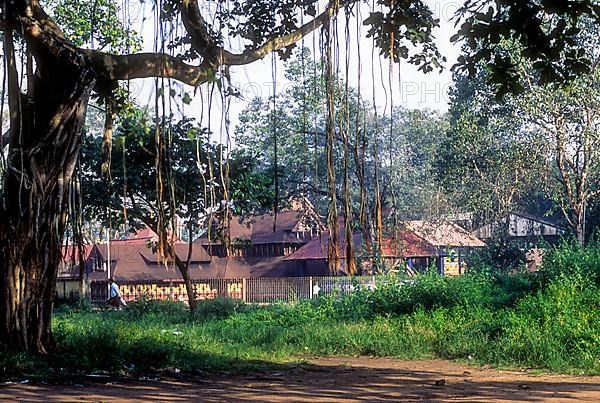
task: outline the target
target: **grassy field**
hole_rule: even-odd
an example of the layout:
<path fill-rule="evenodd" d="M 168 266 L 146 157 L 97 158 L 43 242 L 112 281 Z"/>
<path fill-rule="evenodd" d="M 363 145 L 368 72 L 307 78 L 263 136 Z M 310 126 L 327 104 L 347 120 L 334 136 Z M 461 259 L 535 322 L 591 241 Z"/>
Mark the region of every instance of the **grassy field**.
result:
<path fill-rule="evenodd" d="M 419 277 L 412 285 L 394 281 L 373 291 L 363 290 L 349 296 L 263 307 L 250 306 L 231 300 L 204 301 L 192 317 L 183 304 L 155 301 L 139 301 L 123 311 L 94 311 L 85 306 L 57 308 L 53 328 L 57 346 L 56 352 L 43 360 L 26 356 L 0 356 L 0 377 L 23 375 L 47 377 L 103 371 L 115 374 L 146 373 L 159 371 L 182 372 L 246 370 L 276 364 L 301 361 L 309 356 L 368 355 L 415 359 L 439 357 L 495 366 L 537 368 L 544 371 L 583 374 L 600 374 L 600 300 L 599 286 L 600 260 L 597 247 L 582 250 L 565 245 L 548 254 L 544 271 L 538 275 L 510 275 L 474 274 L 456 278 L 443 278 L 433 274 Z"/>

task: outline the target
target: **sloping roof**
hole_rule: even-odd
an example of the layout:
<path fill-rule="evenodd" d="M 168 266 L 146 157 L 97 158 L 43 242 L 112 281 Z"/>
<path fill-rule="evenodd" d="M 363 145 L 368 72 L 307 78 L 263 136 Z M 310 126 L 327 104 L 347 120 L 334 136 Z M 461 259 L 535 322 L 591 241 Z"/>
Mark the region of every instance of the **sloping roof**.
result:
<path fill-rule="evenodd" d="M 423 221 L 409 221 L 404 223 L 405 228 L 422 238 L 430 244 L 437 247 L 484 247 L 485 243 L 468 232 L 468 231 L 456 224 L 444 222 L 439 222 L 435 223 Z"/>
<path fill-rule="evenodd" d="M 284 259 L 290 261 L 295 260 L 325 260 L 328 258 L 329 232 L 327 229 L 320 236 L 313 239 L 293 253 Z M 346 253 L 345 233 L 341 232 L 339 233 L 338 254 L 341 259 L 345 259 Z M 353 235 L 353 241 L 356 251 L 361 244 L 361 236 L 358 232 Z"/>
<path fill-rule="evenodd" d="M 382 256 L 385 258 L 431 257 L 436 255 L 436 250 L 434 246 L 428 243 L 423 239 L 407 231 L 398 231 L 397 237 L 387 237 L 382 242 Z M 329 232 L 325 231 L 321 236 L 312 240 L 285 259 L 287 260 L 326 260 L 328 257 Z M 362 233 L 355 232 L 353 235 L 353 242 L 356 256 L 364 255 Z M 345 232 L 341 227 L 339 235 L 338 253 L 341 259 L 346 259 L 346 241 Z"/>
<path fill-rule="evenodd" d="M 87 245 L 81 245 L 81 250 L 78 245 L 64 245 L 62 248 L 62 261 L 60 262 L 57 274 L 59 278 L 80 278 L 80 258 L 83 258 L 85 271 L 89 271 L 89 262 L 91 257 L 100 253 L 96 245 L 85 244 Z"/>
<path fill-rule="evenodd" d="M 525 212 L 513 211 L 509 213 L 513 215 L 519 216 L 528 220 L 535 221 L 543 224 L 549 226 L 556 228 L 560 230 L 565 230 L 565 228 L 558 223 L 550 220 L 546 218 L 544 218 L 531 214 Z"/>
<path fill-rule="evenodd" d="M 293 231 L 305 215 L 304 211 L 283 211 L 278 213 L 276 220 L 275 231 L 274 230 L 275 216 L 272 214 L 267 214 L 246 218 L 234 216 L 230 221 L 230 235 L 232 242 L 238 241 L 247 241 L 253 244 L 284 243 L 304 243 L 305 241 L 296 237 Z M 216 243 L 208 241 L 208 234 L 203 234 L 196 242 L 206 245 Z"/>
<path fill-rule="evenodd" d="M 192 248 L 190 256 L 190 263 L 207 263 L 211 261 L 211 257 L 205 249 L 205 248 L 197 244 L 192 244 Z M 148 264 L 164 264 L 158 255 L 159 254 L 153 252 L 151 249 L 146 247 L 147 248 L 140 248 L 139 252 Z M 186 243 L 178 243 L 172 246 L 174 246 L 177 257 L 184 262 L 186 262 L 189 254 L 189 245 Z"/>
<path fill-rule="evenodd" d="M 169 262 L 165 265 L 158 256 L 148 246 L 149 239 L 143 239 L 112 240 L 110 244 L 111 264 L 111 276 L 117 281 L 132 281 L 137 280 L 141 281 L 175 279 L 180 279 L 181 275 L 173 262 Z M 201 245 L 192 244 L 192 252 L 190 260 L 190 275 L 194 278 L 202 278 L 200 270 L 211 262 L 211 257 Z M 178 243 L 174 245 L 177 256 L 183 261 L 187 261 L 188 249 L 188 243 Z M 89 274 L 90 280 L 106 280 L 108 272 L 94 272 Z M 108 260 L 108 245 L 103 244 L 97 246 L 104 259 Z"/>
<path fill-rule="evenodd" d="M 126 238 L 130 240 L 135 239 L 157 239 L 158 237 L 156 233 L 148 227 L 144 227 L 140 229 L 136 229 L 134 233 L 130 235 Z"/>
<path fill-rule="evenodd" d="M 283 257 L 252 258 L 236 257 L 227 257 L 223 258 L 213 258 L 211 262 L 190 262 L 189 270 L 191 279 L 245 278 L 279 276 L 291 276 L 295 275 L 296 266 L 294 262 L 285 261 Z M 126 261 L 117 260 L 113 263 L 111 275 L 117 283 L 125 281 L 152 281 L 181 280 L 181 275 L 177 267 L 173 264 L 148 263 L 139 252 L 135 259 L 131 258 Z M 102 276 L 94 279 L 106 279 L 106 273 Z"/>
<path fill-rule="evenodd" d="M 406 258 L 417 257 L 429 257 L 434 256 L 438 253 L 435 247 L 422 238 L 409 231 L 398 231 L 397 239 L 385 238 L 382 246 L 384 257 L 386 254 L 386 250 L 389 250 L 388 254 L 392 256 L 392 249 L 401 252 L 402 257 Z"/>
<path fill-rule="evenodd" d="M 80 257 L 80 251 L 83 256 L 82 256 L 84 260 L 87 260 L 95 246 L 96 245 L 86 244 L 81 246 L 81 252 L 80 250 L 79 245 L 63 245 L 62 250 L 62 256 L 63 260 L 68 261 L 73 261 L 78 262 Z"/>

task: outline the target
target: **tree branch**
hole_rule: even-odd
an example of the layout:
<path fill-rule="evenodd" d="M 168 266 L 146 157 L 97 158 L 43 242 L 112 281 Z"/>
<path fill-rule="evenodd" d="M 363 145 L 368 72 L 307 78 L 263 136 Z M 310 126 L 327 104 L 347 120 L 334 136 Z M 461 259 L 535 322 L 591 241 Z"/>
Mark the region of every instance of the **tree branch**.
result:
<path fill-rule="evenodd" d="M 205 60 L 208 63 L 223 64 L 216 60 L 212 60 L 227 52 L 217 45 L 217 41 L 209 32 L 207 24 L 200 11 L 197 0 L 183 0 L 181 8 L 181 15 L 183 24 L 187 32 L 190 36 L 192 46 Z"/>
<path fill-rule="evenodd" d="M 92 61 L 99 75 L 99 79 L 105 81 L 126 80 L 140 78 L 157 77 L 172 78 L 191 86 L 197 86 L 206 82 L 213 74 L 212 69 L 201 66 L 195 66 L 189 65 L 174 57 L 163 53 L 143 53 L 124 55 L 117 55 L 91 50 L 82 50 Z"/>
<path fill-rule="evenodd" d="M 307 35 L 321 26 L 342 8 L 354 2 L 356 0 L 348 0 L 341 2 L 338 0 L 331 0 L 325 11 L 311 21 L 305 24 L 292 33 L 271 39 L 255 50 L 247 50 L 240 54 L 233 54 L 226 51 L 223 55 L 223 63 L 227 65 L 244 65 L 249 64 L 263 58 L 270 53 L 285 48 L 294 44 Z"/>
<path fill-rule="evenodd" d="M 283 49 L 294 44 L 302 38 L 321 26 L 342 8 L 356 1 L 357 0 L 348 0 L 344 1 L 334 0 L 330 1 L 325 11 L 309 22 L 303 25 L 295 31 L 289 34 L 271 39 L 256 49 L 252 50 L 247 50 L 240 54 L 234 54 L 218 46 L 215 39 L 210 34 L 205 21 L 201 14 L 198 4 L 198 0 L 183 0 L 181 11 L 183 23 L 188 33 L 192 39 L 192 46 L 205 58 L 206 62 L 214 66 L 223 65 L 246 65 L 263 58 L 271 52 Z"/>
<path fill-rule="evenodd" d="M 181 11 L 183 23 L 192 40 L 192 45 L 203 59 L 202 64 L 198 66 L 189 65 L 174 57 L 163 53 L 144 53 L 124 55 L 116 55 L 93 50 L 77 48 L 66 39 L 63 32 L 44 11 L 36 0 L 32 2 L 34 12 L 21 20 L 27 28 L 30 38 L 46 50 L 58 54 L 65 48 L 79 53 L 90 59 L 98 76 L 98 84 L 100 88 L 110 89 L 116 80 L 124 80 L 140 78 L 157 77 L 171 78 L 192 86 L 197 86 L 206 82 L 213 76 L 216 68 L 221 65 L 245 65 L 265 57 L 268 53 L 288 47 L 322 25 L 340 9 L 356 1 L 352 0 L 341 1 L 331 0 L 324 12 L 292 33 L 271 39 L 255 50 L 247 50 L 240 54 L 234 54 L 219 47 L 215 38 L 211 35 L 199 9 L 198 0 L 183 0 Z"/>

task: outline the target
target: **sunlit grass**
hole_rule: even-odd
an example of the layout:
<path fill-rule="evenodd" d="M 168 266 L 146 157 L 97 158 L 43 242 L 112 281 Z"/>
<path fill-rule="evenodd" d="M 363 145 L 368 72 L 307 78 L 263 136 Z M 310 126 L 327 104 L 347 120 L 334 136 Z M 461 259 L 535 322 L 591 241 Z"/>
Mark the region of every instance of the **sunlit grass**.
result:
<path fill-rule="evenodd" d="M 250 306 L 231 300 L 204 301 L 195 316 L 191 316 L 183 304 L 141 300 L 123 311 L 100 311 L 67 307 L 57 310 L 53 324 L 57 352 L 43 360 L 25 356 L 0 356 L 0 376 L 32 374 L 44 377 L 101 371 L 116 374 L 124 374 L 169 371 L 194 373 L 198 371 L 243 371 L 273 365 L 301 362 L 313 356 L 360 355 L 394 357 L 404 359 L 444 358 L 503 367 L 524 367 L 563 373 L 600 374 L 600 294 L 595 273 L 561 270 L 556 262 L 551 271 L 535 278 L 528 275 L 510 276 L 471 275 L 459 278 L 443 278 L 432 275 L 421 277 L 413 284 L 403 284 L 399 281 L 380 286 L 376 291 L 363 290 L 346 297 L 334 297 L 286 305 Z"/>

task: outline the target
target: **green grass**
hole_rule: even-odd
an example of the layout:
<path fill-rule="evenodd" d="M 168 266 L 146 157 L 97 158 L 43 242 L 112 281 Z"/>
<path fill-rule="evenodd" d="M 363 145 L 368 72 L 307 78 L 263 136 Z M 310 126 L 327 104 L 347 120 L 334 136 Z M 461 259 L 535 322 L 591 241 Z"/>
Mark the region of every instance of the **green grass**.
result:
<path fill-rule="evenodd" d="M 470 275 L 458 278 L 444 278 L 434 275 L 421 276 L 412 285 L 393 280 L 374 291 L 363 290 L 346 297 L 334 297 L 286 305 L 252 306 L 229 300 L 204 301 L 193 318 L 183 304 L 154 301 L 139 301 L 123 311 L 93 311 L 87 307 L 58 309 L 52 326 L 58 349 L 44 360 L 25 356 L 0 356 L 0 377 L 30 375 L 48 377 L 99 371 L 120 374 L 178 371 L 192 373 L 199 371 L 239 371 L 297 362 L 313 356 L 368 355 L 415 359 L 438 357 L 504 367 L 524 367 L 563 373 L 600 374 L 600 296 L 597 272 L 573 269 L 571 262 L 551 253 L 545 272 L 541 276 Z M 580 256 L 568 250 L 575 261 L 596 262 L 588 256 Z"/>

